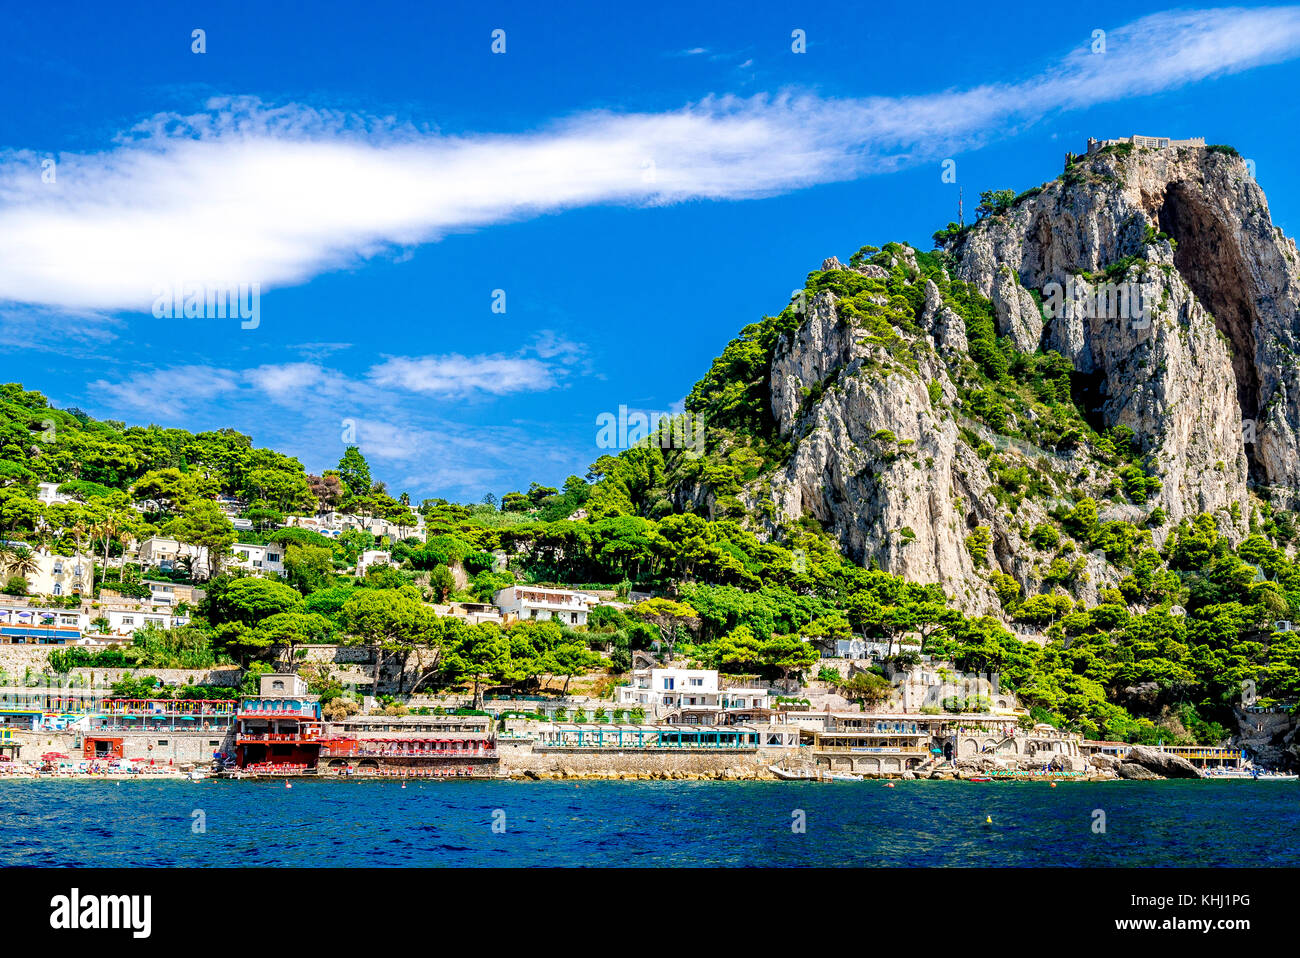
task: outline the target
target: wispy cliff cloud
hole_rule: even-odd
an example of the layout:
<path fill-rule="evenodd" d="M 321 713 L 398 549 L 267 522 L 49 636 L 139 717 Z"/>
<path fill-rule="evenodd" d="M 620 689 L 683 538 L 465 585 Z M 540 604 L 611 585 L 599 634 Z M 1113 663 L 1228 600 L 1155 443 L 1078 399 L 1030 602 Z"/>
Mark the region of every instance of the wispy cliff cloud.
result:
<path fill-rule="evenodd" d="M 41 180 L 41 154 L 16 150 L 0 155 L 0 300 L 70 311 L 147 310 L 161 287 L 261 283 L 264 291 L 460 231 L 590 204 L 651 205 L 696 199 L 739 200 L 875 173 L 976 146 L 994 134 L 1060 111 L 1175 88 L 1212 77 L 1291 59 L 1300 51 L 1300 7 L 1163 12 L 1107 32 L 1105 54 L 1093 54 L 1084 42 L 1053 68 L 1026 80 L 916 96 L 832 99 L 792 92 L 746 98 L 718 95 L 660 114 L 583 113 L 522 135 L 449 134 L 298 105 L 270 107 L 252 99 L 215 99 L 197 116 L 153 116 L 101 152 L 58 155 L 53 183 Z M 408 386 L 445 383 L 450 367 L 425 361 L 391 365 L 384 374 Z"/>

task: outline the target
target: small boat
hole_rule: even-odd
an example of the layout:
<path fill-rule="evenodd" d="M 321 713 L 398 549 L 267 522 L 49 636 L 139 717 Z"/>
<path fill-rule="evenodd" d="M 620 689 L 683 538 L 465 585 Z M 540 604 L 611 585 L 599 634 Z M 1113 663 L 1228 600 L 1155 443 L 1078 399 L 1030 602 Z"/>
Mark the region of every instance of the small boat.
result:
<path fill-rule="evenodd" d="M 966 781 L 973 782 L 988 782 L 992 780 L 989 776 L 974 776 L 973 777 L 967 778 Z"/>
<path fill-rule="evenodd" d="M 791 770 L 777 765 L 770 765 L 769 770 L 779 779 L 789 781 L 814 781 L 819 780 L 819 774 L 815 771 L 808 769 Z"/>
<path fill-rule="evenodd" d="M 1209 772 L 1205 775 L 1205 779 L 1214 780 L 1224 779 L 1229 780 L 1276 781 L 1293 781 L 1300 779 L 1300 775 L 1286 773 L 1261 771 L 1254 769 L 1224 769 Z"/>
<path fill-rule="evenodd" d="M 862 776 L 849 773 L 844 773 L 828 772 L 824 774 L 826 780 L 838 782 L 860 782 L 864 780 Z"/>
<path fill-rule="evenodd" d="M 197 782 L 204 780 L 208 777 L 207 773 L 201 770 L 196 769 L 188 772 L 187 776 L 190 781 Z"/>

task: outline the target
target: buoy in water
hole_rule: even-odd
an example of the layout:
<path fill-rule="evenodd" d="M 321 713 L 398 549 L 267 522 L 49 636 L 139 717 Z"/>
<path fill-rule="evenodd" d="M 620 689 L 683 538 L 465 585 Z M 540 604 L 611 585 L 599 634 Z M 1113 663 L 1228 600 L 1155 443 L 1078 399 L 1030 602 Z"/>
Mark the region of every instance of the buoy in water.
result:
<path fill-rule="evenodd" d="M 889 788 L 893 788 L 895 787 L 894 783 L 890 782 L 892 783 L 886 783 L 884 787 Z"/>
<path fill-rule="evenodd" d="M 988 825 L 992 825 L 993 823 L 991 817 L 992 816 L 988 816 L 987 815 L 985 824 Z"/>
<path fill-rule="evenodd" d="M 1051 782 L 1050 785 L 1051 789 L 1052 788 L 1058 787 L 1057 786 L 1055 782 Z"/>
<path fill-rule="evenodd" d="M 292 788 L 292 784 L 286 780 L 285 784 L 285 788 L 288 789 Z"/>

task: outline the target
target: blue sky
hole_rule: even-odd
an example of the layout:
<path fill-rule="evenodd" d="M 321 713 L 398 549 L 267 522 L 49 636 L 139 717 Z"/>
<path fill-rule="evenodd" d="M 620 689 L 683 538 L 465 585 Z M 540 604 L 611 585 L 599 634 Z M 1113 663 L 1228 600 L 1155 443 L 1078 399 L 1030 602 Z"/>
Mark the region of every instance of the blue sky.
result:
<path fill-rule="evenodd" d="M 1178 8 L 1097 3 L 1042 14 L 1035 6 L 791 5 L 740 3 L 630 5 L 415 3 L 313 4 L 265 2 L 178 10 L 172 3 L 61 8 L 57 18 L 32 5 L 12 8 L 0 78 L 0 327 L 10 379 L 104 418 L 198 429 L 233 426 L 321 471 L 337 463 L 349 428 L 390 491 L 468 500 L 582 473 L 598 454 L 596 417 L 620 408 L 671 411 L 739 328 L 779 309 L 821 259 L 897 238 L 929 249 L 929 234 L 956 217 L 957 186 L 941 182 L 941 162 L 954 158 L 970 215 L 981 189 L 1034 186 L 1059 174 L 1066 149 L 1081 150 L 1088 135 L 1201 135 L 1253 158 L 1276 222 L 1292 236 L 1300 229 L 1300 190 L 1293 175 L 1300 79 L 1300 7 Z M 152 306 L 163 289 L 258 283 L 257 328 L 229 319 L 155 317 Z M 206 53 L 191 52 L 193 29 L 205 30 Z M 492 30 L 505 30 L 505 54 L 492 53 Z M 792 52 L 792 31 L 804 30 L 807 52 Z M 505 313 L 493 312 L 493 290 L 505 290 Z M 1105 30 L 1106 51 L 1092 52 L 1094 30 Z"/>

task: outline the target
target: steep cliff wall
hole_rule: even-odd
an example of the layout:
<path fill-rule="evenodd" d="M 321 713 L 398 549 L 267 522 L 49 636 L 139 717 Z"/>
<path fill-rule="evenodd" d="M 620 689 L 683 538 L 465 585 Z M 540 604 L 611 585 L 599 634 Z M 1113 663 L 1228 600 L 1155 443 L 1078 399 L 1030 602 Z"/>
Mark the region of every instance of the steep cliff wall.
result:
<path fill-rule="evenodd" d="M 1099 522 L 1122 521 L 1147 531 L 1158 546 L 1172 525 L 1206 511 L 1232 539 L 1245 535 L 1252 487 L 1289 501 L 1300 487 L 1300 262 L 1293 243 L 1272 225 L 1263 193 L 1235 152 L 1214 148 L 1139 149 L 1112 147 L 1069 163 L 1064 176 L 1003 205 L 951 240 L 937 256 L 894 245 L 849 267 L 832 258 L 813 274 L 797 328 L 778 338 L 770 362 L 771 411 L 780 438 L 793 446 L 790 457 L 748 490 L 748 505 L 770 496 L 769 530 L 809 514 L 837 536 L 850 556 L 912 580 L 941 583 L 967 611 L 997 611 L 997 571 L 1012 577 L 1028 595 L 1060 587 L 1091 603 L 1124 573 L 1114 554 L 1044 545 L 1036 526 L 1058 527 L 1084 496 L 1096 499 Z M 1054 351 L 1069 359 L 1072 424 L 1043 381 Z M 1133 430 L 1132 448 L 1115 453 L 1108 443 L 1117 426 Z M 979 331 L 980 307 L 990 311 L 1002 348 Z M 1009 390 L 1011 400 L 989 414 L 988 394 Z"/>

